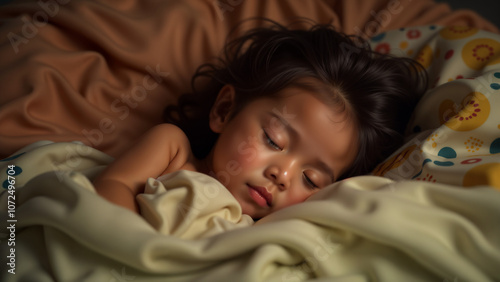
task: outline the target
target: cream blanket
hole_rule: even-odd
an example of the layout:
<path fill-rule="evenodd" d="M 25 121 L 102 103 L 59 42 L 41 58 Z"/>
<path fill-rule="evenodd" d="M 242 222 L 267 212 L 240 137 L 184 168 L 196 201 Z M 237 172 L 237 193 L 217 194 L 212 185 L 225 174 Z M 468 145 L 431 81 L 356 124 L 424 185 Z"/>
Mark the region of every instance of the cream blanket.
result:
<path fill-rule="evenodd" d="M 42 142 L 33 145 L 0 162 L 2 174 L 0 179 L 6 186 L 0 198 L 2 214 L 0 222 L 12 228 L 1 228 L 3 235 L 1 249 L 1 281 L 297 281 L 325 279 L 334 281 L 499 281 L 500 233 L 498 221 L 500 214 L 500 192 L 485 186 L 468 189 L 419 181 L 394 182 L 385 178 L 374 176 L 355 177 L 335 184 L 319 192 L 304 203 L 281 210 L 255 223 L 246 215 L 242 215 L 238 204 L 225 188 L 212 178 L 198 173 L 183 171 L 174 173 L 162 179 L 148 181 L 146 194 L 138 196 L 143 217 L 108 202 L 96 194 L 90 181 L 112 158 L 101 152 L 77 143 L 58 143 Z M 15 208 L 8 205 L 8 200 L 15 201 Z M 9 189 L 8 179 L 15 181 Z"/>

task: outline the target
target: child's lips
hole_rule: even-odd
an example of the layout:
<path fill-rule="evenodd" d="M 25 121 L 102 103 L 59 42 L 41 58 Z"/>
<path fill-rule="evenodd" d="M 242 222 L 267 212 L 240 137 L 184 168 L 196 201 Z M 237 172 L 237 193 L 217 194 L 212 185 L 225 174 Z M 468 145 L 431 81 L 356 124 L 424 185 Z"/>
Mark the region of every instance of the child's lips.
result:
<path fill-rule="evenodd" d="M 272 205 L 272 201 L 273 197 L 271 193 L 269 193 L 265 187 L 257 186 L 253 186 L 249 184 L 248 183 L 249 191 L 250 195 L 255 202 L 260 206 L 265 207 L 269 207 Z"/>

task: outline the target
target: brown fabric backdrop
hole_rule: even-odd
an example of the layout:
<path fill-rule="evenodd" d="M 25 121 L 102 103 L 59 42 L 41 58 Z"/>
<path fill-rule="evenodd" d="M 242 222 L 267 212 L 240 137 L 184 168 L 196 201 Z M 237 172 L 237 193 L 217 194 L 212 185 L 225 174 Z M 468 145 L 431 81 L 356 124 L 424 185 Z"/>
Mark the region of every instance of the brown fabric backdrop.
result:
<path fill-rule="evenodd" d="M 371 1 L 359 0 L 340 1 L 330 0 L 287 1 L 227 0 L 171 0 L 165 1 L 143 0 L 89 1 L 52 0 L 48 1 L 17 1 L 0 9 L 0 158 L 5 157 L 21 147 L 38 140 L 66 141 L 79 140 L 113 156 L 117 156 L 132 144 L 142 133 L 155 124 L 160 123 L 162 110 L 167 104 L 174 103 L 180 94 L 189 91 L 190 78 L 198 66 L 218 54 L 229 31 L 242 19 L 258 16 L 270 18 L 285 25 L 301 17 L 312 19 L 319 23 L 331 22 L 341 31 L 367 37 L 382 31 L 402 27 L 431 24 L 446 25 L 468 25 L 498 33 L 498 28 L 471 11 L 453 11 L 445 4 L 438 4 L 428 0 L 375 0 Z M 256 26 L 258 22 L 244 24 L 244 30 Z"/>

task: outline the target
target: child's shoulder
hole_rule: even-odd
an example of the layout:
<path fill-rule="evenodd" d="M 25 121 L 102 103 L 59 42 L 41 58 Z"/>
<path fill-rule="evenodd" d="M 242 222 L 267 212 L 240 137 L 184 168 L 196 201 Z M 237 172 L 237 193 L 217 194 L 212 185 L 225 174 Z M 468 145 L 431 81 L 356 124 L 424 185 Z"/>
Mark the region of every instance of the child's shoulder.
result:
<path fill-rule="evenodd" d="M 144 138 L 149 140 L 154 143 L 161 143 L 168 142 L 171 144 L 177 144 L 184 148 L 189 148 L 189 142 L 188 138 L 182 129 L 175 125 L 166 123 L 156 125 L 147 131 Z"/>
<path fill-rule="evenodd" d="M 163 136 L 173 138 L 171 137 L 176 137 L 187 138 L 187 137 L 183 130 L 181 129 L 177 126 L 173 124 L 167 123 L 164 123 L 153 126 L 151 129 L 150 128 L 146 134 L 148 135 Z"/>
<path fill-rule="evenodd" d="M 166 149 L 169 154 L 170 161 L 167 167 L 161 174 L 161 175 L 182 169 L 196 171 L 196 165 L 193 163 L 194 157 L 190 148 L 190 142 L 184 131 L 177 126 L 172 124 L 165 123 L 157 125 L 150 129 L 146 135 L 147 140 L 145 144 L 154 148 L 159 148 L 158 153 L 162 152 Z"/>

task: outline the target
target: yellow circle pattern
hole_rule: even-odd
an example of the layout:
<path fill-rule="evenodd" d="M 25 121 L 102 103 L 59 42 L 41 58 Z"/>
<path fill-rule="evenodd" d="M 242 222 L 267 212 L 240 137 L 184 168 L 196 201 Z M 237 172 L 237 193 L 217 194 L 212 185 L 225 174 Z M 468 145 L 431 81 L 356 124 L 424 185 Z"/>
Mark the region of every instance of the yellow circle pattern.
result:
<path fill-rule="evenodd" d="M 462 84 L 480 85 L 481 87 L 470 88 L 470 93 L 458 93 L 454 91 L 432 99 L 431 107 L 438 106 L 437 112 L 433 114 L 446 129 L 442 128 L 445 139 L 458 138 L 457 142 L 446 142 L 446 147 L 441 148 L 437 130 L 424 137 L 424 144 L 409 143 L 395 154 L 377 166 L 372 174 L 391 178 L 396 175 L 407 179 L 408 172 L 420 170 L 412 179 L 427 181 L 461 184 L 466 187 L 481 185 L 489 185 L 500 189 L 500 163 L 496 151 L 491 149 L 489 134 L 499 134 L 500 124 L 496 118 L 496 101 L 500 92 L 496 78 L 500 79 L 499 70 L 482 82 L 475 78 L 480 74 L 485 78 L 486 66 L 500 67 L 500 40 L 499 36 L 490 36 L 479 29 L 463 26 L 451 26 L 437 31 L 438 39 L 432 41 L 424 38 L 428 35 L 435 36 L 435 28 L 423 29 L 419 32 L 413 32 L 411 37 L 406 33 L 401 33 L 399 40 L 395 42 L 388 41 L 387 45 L 396 46 L 408 56 L 413 58 L 428 70 L 432 67 L 431 75 L 436 75 L 432 88 L 448 81 L 463 79 Z M 413 154 L 417 154 L 424 159 L 422 164 L 413 165 L 410 171 L 405 164 L 412 159 Z M 461 174 L 452 179 L 447 176 L 454 170 Z M 453 159 L 445 161 L 434 158 L 438 156 Z M 421 131 L 420 124 L 416 124 L 415 132 Z M 441 69 L 442 64 L 451 68 Z M 443 169 L 450 171 L 440 175 Z M 444 89 L 436 93 L 444 93 Z M 422 41 L 417 41 L 421 36 Z"/>
<path fill-rule="evenodd" d="M 476 166 L 471 169 L 464 174 L 463 185 L 465 187 L 470 187 L 480 185 L 489 185 L 500 189 L 500 163 L 487 163 L 480 165 Z"/>
<path fill-rule="evenodd" d="M 384 176 L 387 172 L 400 166 L 405 162 L 417 147 L 416 145 L 412 145 L 406 148 L 398 154 L 392 157 L 386 161 L 378 165 L 373 172 L 374 175 L 379 176 Z"/>
<path fill-rule="evenodd" d="M 473 35 L 478 32 L 478 29 L 476 28 L 464 26 L 453 26 L 442 29 L 440 32 L 441 37 L 450 40 L 462 39 Z"/>
<path fill-rule="evenodd" d="M 486 66 L 500 63 L 500 43 L 496 40 L 485 38 L 479 38 L 481 39 L 476 39 L 469 42 L 463 47 L 462 52 L 462 58 L 466 65 L 471 68 L 476 70 L 480 70 Z"/>
<path fill-rule="evenodd" d="M 443 123 L 449 128 L 456 131 L 469 131 L 477 128 L 483 124 L 487 120 L 490 113 L 490 104 L 487 98 L 482 93 L 475 91 L 466 96 L 462 101 L 462 108 L 458 113 L 456 110 L 456 105 L 450 100 L 444 100 L 439 107 L 439 113 L 442 124 Z"/>
<path fill-rule="evenodd" d="M 431 65 L 433 58 L 433 53 L 432 49 L 429 45 L 425 45 L 420 51 L 415 59 L 417 61 L 425 68 L 427 68 Z"/>

